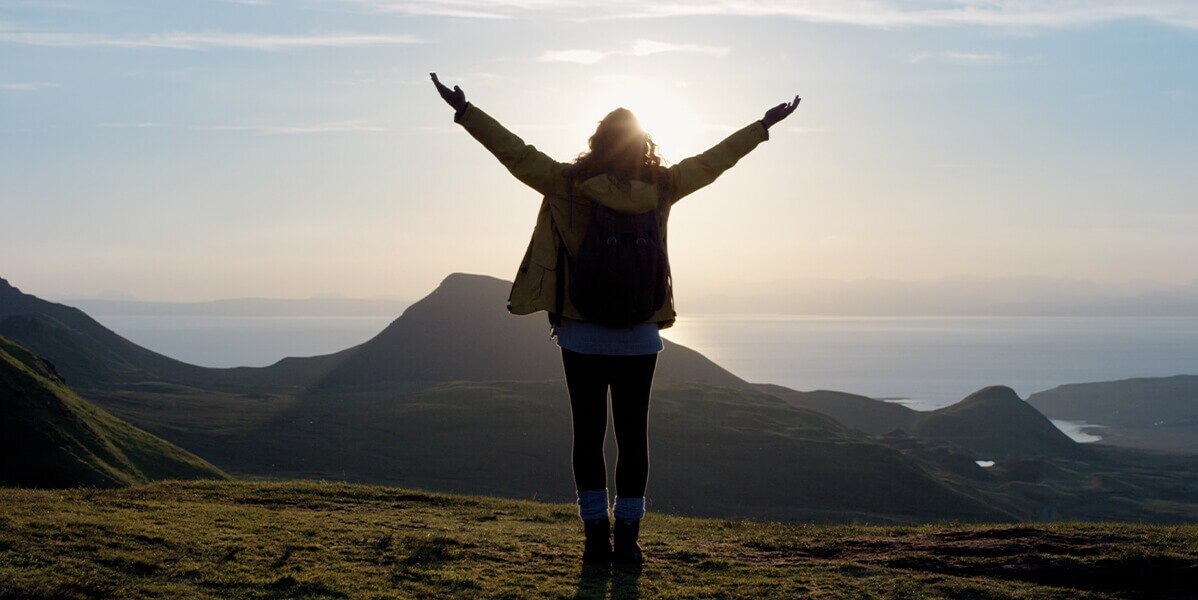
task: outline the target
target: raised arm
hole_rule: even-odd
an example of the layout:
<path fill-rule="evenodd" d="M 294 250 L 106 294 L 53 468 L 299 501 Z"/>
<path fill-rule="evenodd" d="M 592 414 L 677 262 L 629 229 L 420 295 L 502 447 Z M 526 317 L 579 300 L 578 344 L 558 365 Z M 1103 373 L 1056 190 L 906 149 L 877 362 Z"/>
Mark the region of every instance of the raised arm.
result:
<path fill-rule="evenodd" d="M 793 102 L 780 104 L 768 110 L 763 118 L 735 132 L 710 149 L 700 154 L 683 160 L 668 168 L 674 193 L 671 201 L 676 202 L 680 199 L 715 181 L 722 173 L 730 168 L 762 142 L 769 139 L 769 128 L 773 125 L 789 116 L 798 106 L 800 99 L 797 95 Z"/>
<path fill-rule="evenodd" d="M 455 111 L 454 121 L 461 125 L 505 166 L 517 179 L 541 193 L 547 195 L 565 195 L 565 164 L 556 161 L 522 140 L 480 109 L 466 101 L 464 92 L 456 84 L 452 90 L 442 84 L 434 72 L 431 77 L 441 96 Z"/>

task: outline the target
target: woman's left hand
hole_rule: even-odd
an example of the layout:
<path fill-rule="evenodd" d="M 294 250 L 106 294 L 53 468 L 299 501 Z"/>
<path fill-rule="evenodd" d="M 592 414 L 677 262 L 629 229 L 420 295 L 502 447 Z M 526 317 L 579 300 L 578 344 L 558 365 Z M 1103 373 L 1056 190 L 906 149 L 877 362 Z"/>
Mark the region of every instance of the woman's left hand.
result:
<path fill-rule="evenodd" d="M 797 94 L 792 102 L 780 104 L 768 110 L 765 115 L 761 120 L 763 124 L 767 129 L 774 124 L 786 118 L 797 109 L 801 99 Z"/>
<path fill-rule="evenodd" d="M 431 78 L 442 98 L 452 107 L 457 111 L 461 111 L 467 103 L 464 92 L 456 85 L 451 89 L 441 83 L 435 73 L 430 73 Z"/>

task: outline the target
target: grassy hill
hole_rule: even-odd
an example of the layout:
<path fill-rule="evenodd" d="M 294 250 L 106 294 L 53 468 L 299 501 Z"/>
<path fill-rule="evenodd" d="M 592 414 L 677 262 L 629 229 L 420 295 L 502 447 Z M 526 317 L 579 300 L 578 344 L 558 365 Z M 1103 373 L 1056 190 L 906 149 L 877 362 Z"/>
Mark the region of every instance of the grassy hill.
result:
<path fill-rule="evenodd" d="M 489 277 L 454 274 L 370 341 L 328 356 L 286 359 L 264 369 L 205 369 L 171 360 L 130 343 L 78 311 L 0 286 L 0 332 L 14 329 L 45 348 L 67 378 L 83 377 L 85 397 L 130 423 L 200 455 L 228 472 L 259 477 L 323 478 L 510 497 L 564 500 L 574 496 L 569 461 L 569 408 L 559 360 L 543 317 L 512 318 L 502 307 L 509 283 Z M 650 424 L 652 444 L 650 499 L 656 509 L 687 515 L 829 522 L 911 523 L 942 520 L 1127 520 L 1177 522 L 1198 520 L 1198 458 L 1112 451 L 1080 450 L 1012 392 L 998 402 L 968 402 L 928 414 L 859 396 L 834 392 L 804 392 L 747 384 L 695 352 L 670 343 L 660 357 Z M 895 429 L 890 420 L 916 437 L 877 435 Z M 614 465 L 615 442 L 609 442 L 609 465 Z M 976 460 L 997 460 L 986 470 Z"/>
<path fill-rule="evenodd" d="M 652 509 L 686 515 L 833 522 L 908 523 L 942 520 L 1123 520 L 1171 523 L 1198 520 L 1198 457 L 1086 445 L 1071 455 L 1001 458 L 969 452 L 958 445 L 909 437 L 869 436 L 840 426 L 827 417 L 789 405 L 771 395 L 698 383 L 662 382 L 655 385 L 650 430 L 652 449 L 649 500 Z M 445 382 L 434 385 L 394 386 L 290 398 L 218 395 L 179 388 L 152 389 L 103 399 L 120 414 L 239 475 L 312 479 L 323 478 L 463 493 L 563 501 L 573 498 L 570 456 L 569 410 L 563 382 Z M 614 466 L 614 444 L 609 436 L 607 465 Z M 998 460 L 992 468 L 981 468 L 975 460 Z"/>
<path fill-rule="evenodd" d="M 1007 386 L 991 386 L 977 391 L 956 403 L 933 411 L 915 411 L 902 405 L 853 394 L 826 390 L 798 391 L 772 384 L 755 384 L 754 388 L 782 399 L 792 405 L 830 416 L 847 427 L 873 435 L 884 435 L 900 430 L 927 442 L 953 444 L 982 458 L 1027 457 L 1041 456 L 1058 457 L 1078 454 L 1080 447 Z"/>
<path fill-rule="evenodd" d="M 830 416 L 845 426 L 867 433 L 876 435 L 885 434 L 897 429 L 910 431 L 924 414 L 897 403 L 884 401 L 855 394 L 827 390 L 799 391 L 774 384 L 754 384 L 754 389 L 773 395 L 784 400 L 794 406 Z"/>
<path fill-rule="evenodd" d="M 914 425 L 912 433 L 923 439 L 952 443 L 970 450 L 985 458 L 1034 457 L 1065 457 L 1077 454 L 1082 451 L 1081 447 L 1067 436 L 1029 404 L 1021 399 L 1011 388 L 1004 386 L 989 386 L 971 394 L 959 402 L 923 415 Z"/>
<path fill-rule="evenodd" d="M 543 313 L 517 317 L 508 313 L 504 303 L 511 286 L 510 282 L 487 276 L 455 273 L 446 277 L 434 291 L 410 307 L 378 335 L 359 346 L 319 382 L 318 386 L 347 386 L 414 381 L 446 381 L 541 380 L 562 377 L 560 353 L 555 344 L 549 340 L 549 325 Z M 656 374 L 657 381 L 697 381 L 732 387 L 745 387 L 745 382 L 696 352 L 666 340 L 666 349 L 660 356 Z"/>
<path fill-rule="evenodd" d="M 116 486 L 162 479 L 223 478 L 222 472 L 193 454 L 120 420 L 79 397 L 64 384 L 53 366 L 7 339 L 0 336 L 0 485 L 17 485 L 39 487 Z"/>
<path fill-rule="evenodd" d="M 1091 423 L 1099 426 L 1094 431 L 1103 437 L 1103 443 L 1180 452 L 1198 452 L 1198 375 L 1179 375 L 1170 377 L 1128 379 L 1124 380 L 1063 385 L 1031 395 L 1027 401 L 1050 418 Z"/>
<path fill-rule="evenodd" d="M 557 347 L 548 339 L 549 325 L 543 315 L 512 317 L 503 306 L 511 283 L 488 276 L 454 273 L 370 341 L 332 354 L 309 357 L 289 357 L 267 367 L 207 368 L 185 363 L 143 348 L 110 330 L 76 308 L 46 301 L 25 293 L 0 278 L 0 333 L 55 363 L 68 383 L 87 389 L 120 390 L 151 383 L 180 385 L 213 391 L 241 393 L 296 393 L 311 387 L 371 386 L 395 382 L 498 379 L 537 380 L 562 376 Z M 665 341 L 667 349 L 658 362 L 658 380 L 700 381 L 741 388 L 748 384 L 693 350 Z"/>
<path fill-rule="evenodd" d="M 1067 523 L 1035 526 L 946 524 L 911 527 L 817 526 L 684 518 L 650 514 L 641 530 L 648 561 L 640 571 L 582 568 L 578 560 L 582 536 L 574 506 L 335 483 L 297 482 L 165 482 L 123 489 L 55 491 L 0 489 L 0 598 L 186 597 L 191 598 L 510 598 L 770 598 L 774 597 L 875 598 L 1181 598 L 1198 588 L 1198 527 Z"/>
<path fill-rule="evenodd" d="M 405 387 L 384 386 L 371 390 L 313 392 L 294 401 L 225 398 L 223 406 L 244 405 L 262 408 L 254 423 L 244 411 L 219 423 L 222 412 L 205 410 L 203 401 L 184 409 L 178 395 L 121 396 L 121 410 L 133 418 L 237 474 L 297 478 L 331 478 L 459 492 L 564 501 L 574 496 L 570 459 L 570 415 L 564 381 L 462 381 Z M 775 519 L 866 520 L 873 522 L 906 522 L 953 518 L 967 520 L 1012 518 L 934 478 L 902 453 L 844 428 L 826 416 L 794 408 L 773 396 L 707 384 L 668 382 L 656 383 L 650 427 L 652 443 L 650 501 L 655 509 L 697 516 L 732 516 Z M 609 434 L 608 467 L 615 465 L 614 435 Z M 169 423 L 153 422 L 168 413 L 174 416 Z"/>
<path fill-rule="evenodd" d="M 320 357 L 286 358 L 269 367 L 257 368 L 242 367 L 223 369 L 206 368 L 182 362 L 144 348 L 122 337 L 74 307 L 47 301 L 21 291 L 0 277 L 0 334 L 54 363 L 65 381 L 79 389 L 118 389 L 150 383 L 168 382 L 201 388 L 242 391 L 281 390 L 298 390 L 309 385 L 336 365 L 351 349 Z"/>

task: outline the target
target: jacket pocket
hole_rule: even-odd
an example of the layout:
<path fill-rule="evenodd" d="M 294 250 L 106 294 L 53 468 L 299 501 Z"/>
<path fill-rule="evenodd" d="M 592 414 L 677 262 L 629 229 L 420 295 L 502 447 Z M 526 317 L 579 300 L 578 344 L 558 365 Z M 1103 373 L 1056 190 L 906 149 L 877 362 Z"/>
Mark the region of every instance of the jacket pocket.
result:
<path fill-rule="evenodd" d="M 530 261 L 535 265 L 547 270 L 552 271 L 557 267 L 557 245 L 558 241 L 553 231 L 548 231 L 542 232 L 538 231 L 533 237 L 530 250 Z"/>

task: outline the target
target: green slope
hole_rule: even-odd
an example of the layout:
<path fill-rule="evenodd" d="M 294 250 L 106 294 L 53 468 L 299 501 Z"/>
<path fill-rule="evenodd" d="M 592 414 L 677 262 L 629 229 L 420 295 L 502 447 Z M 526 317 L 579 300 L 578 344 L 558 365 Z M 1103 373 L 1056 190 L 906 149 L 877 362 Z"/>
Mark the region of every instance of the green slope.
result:
<path fill-rule="evenodd" d="M 1011 388 L 1004 386 L 990 386 L 973 393 L 959 402 L 923 415 L 915 424 L 912 433 L 922 439 L 953 443 L 977 453 L 981 458 L 1038 457 L 1058 457 L 1074 455 L 1081 451 L 1080 446 L 1057 428 L 1031 405 L 1021 399 Z"/>
<path fill-rule="evenodd" d="M 1124 380 L 1063 385 L 1031 395 L 1027 401 L 1050 418 L 1074 421 L 1082 421 L 1099 426 L 1092 431 L 1101 436 L 1102 443 L 1181 452 L 1198 452 L 1198 375 L 1180 375 L 1169 377 L 1128 379 Z"/>
<path fill-rule="evenodd" d="M 570 498 L 568 406 L 557 355 L 543 318 L 513 318 L 502 309 L 508 283 L 489 277 L 454 274 L 370 342 L 323 357 L 288 359 L 265 369 L 206 369 L 173 361 L 126 341 L 77 310 L 24 294 L 0 280 L 0 335 L 13 330 L 37 345 L 89 399 L 134 425 L 198 453 L 230 472 L 260 476 L 320 477 L 513 497 Z M 751 386 L 693 351 L 669 343 L 659 360 L 653 417 L 650 495 L 656 509 L 697 516 L 738 516 L 784 520 L 904 522 L 946 519 L 1104 519 L 1185 522 L 1198 516 L 1197 458 L 1077 448 L 1012 392 L 1004 402 L 967 402 L 929 415 L 856 395 L 825 391 L 797 392 L 774 386 Z M 868 436 L 898 427 L 919 437 Z M 811 411 L 829 414 L 851 429 L 842 429 Z M 996 467 L 982 470 L 976 459 L 998 459 Z"/>
<path fill-rule="evenodd" d="M 977 391 L 956 403 L 933 411 L 923 412 L 913 410 L 901 405 L 852 394 L 827 390 L 799 391 L 772 384 L 756 384 L 753 388 L 782 399 L 794 406 L 829 416 L 845 426 L 873 435 L 888 434 L 900 430 L 928 442 L 954 445 L 981 458 L 1036 457 L 1066 457 L 1076 455 L 1080 450 L 1077 444 L 1065 435 L 1034 407 L 1006 386 L 990 386 Z"/>
<path fill-rule="evenodd" d="M 888 433 L 897 429 L 909 431 L 919 419 L 922 413 L 897 403 L 879 400 L 855 394 L 827 390 L 799 391 L 775 384 L 754 384 L 754 389 L 779 397 L 794 406 L 817 412 L 831 417 L 845 426 L 867 433 L 876 435 Z"/>
<path fill-rule="evenodd" d="M 219 470 L 201 459 L 163 440 L 130 425 L 82 399 L 67 387 L 53 366 L 6 338 L 0 337 L 0 484 L 40 487 L 117 486 L 162 479 L 220 478 L 225 476 Z"/>
<path fill-rule="evenodd" d="M 446 277 L 434 291 L 411 306 L 378 335 L 357 347 L 322 379 L 319 385 L 327 387 L 374 385 L 387 382 L 440 381 L 543 380 L 562 377 L 560 351 L 549 338 L 549 324 L 542 313 L 517 317 L 507 313 L 505 302 L 511 287 L 510 282 L 488 276 L 454 273 Z M 666 340 L 666 349 L 660 356 L 655 377 L 659 381 L 699 381 L 731 387 L 744 387 L 745 382 L 696 352 Z"/>
<path fill-rule="evenodd" d="M 1036 526 L 943 524 L 914 527 L 819 526 L 694 519 L 649 514 L 641 530 L 647 561 L 640 571 L 583 569 L 578 562 L 582 537 L 575 506 L 331 483 L 167 482 L 116 490 L 51 492 L 0 488 L 0 598 L 607 598 L 919 598 L 1052 599 L 1185 598 L 1198 588 L 1198 527 L 1068 523 Z"/>
<path fill-rule="evenodd" d="M 295 393 L 311 386 L 372 386 L 384 382 L 509 379 L 536 380 L 558 377 L 562 373 L 557 348 L 548 338 L 549 326 L 543 315 L 512 317 L 504 307 L 511 283 L 488 276 L 454 273 L 371 340 L 335 353 L 311 357 L 289 357 L 267 367 L 208 368 L 187 364 L 144 348 L 114 333 L 78 309 L 23 293 L 0 277 L 0 334 L 53 361 L 71 385 L 108 392 L 140 385 L 168 383 L 222 392 Z M 658 380 L 703 381 L 736 388 L 746 383 L 693 350 L 666 341 L 667 352 L 658 360 Z"/>
<path fill-rule="evenodd" d="M 386 388 L 364 393 L 325 391 L 312 394 L 234 441 L 190 439 L 188 444 L 234 472 L 295 477 L 326 477 L 470 493 L 565 500 L 575 495 L 570 464 L 570 412 L 564 382 L 495 381 L 491 382 L 450 382 L 413 389 Z M 949 518 L 972 520 L 1013 518 L 943 483 L 897 451 L 844 428 L 828 417 L 793 407 L 767 394 L 705 383 L 656 382 L 649 424 L 652 449 L 648 496 L 655 509 L 696 516 L 730 516 L 785 520 L 904 522 Z M 616 443 L 608 434 L 608 466 L 614 467 Z"/>
<path fill-rule="evenodd" d="M 297 389 L 310 384 L 342 360 L 353 348 L 318 357 L 286 358 L 268 367 L 256 368 L 242 367 L 221 369 L 200 367 L 179 361 L 144 348 L 118 335 L 76 308 L 47 301 L 23 292 L 0 277 L 0 334 L 54 363 L 67 381 L 81 389 L 119 389 L 132 385 L 169 382 L 212 389 L 257 390 Z"/>
<path fill-rule="evenodd" d="M 1170 523 L 1198 521 L 1198 456 L 1172 456 L 1121 448 L 1084 446 L 1074 454 L 1006 458 L 976 453 L 954 442 L 911 437 L 867 436 L 763 393 L 709 385 L 666 381 L 655 384 L 650 420 L 651 470 L 648 496 L 653 510 L 691 516 L 738 517 L 777 520 L 895 523 L 959 520 L 1108 520 Z M 97 399 L 125 418 L 203 456 L 231 473 L 265 477 L 324 478 L 466 493 L 563 501 L 573 497 L 569 408 L 563 381 L 509 382 L 447 382 L 429 386 L 383 386 L 370 390 L 323 392 L 298 399 L 215 396 L 207 392 L 156 389 Z M 609 436 L 608 466 L 615 465 L 615 443 Z M 982 469 L 975 460 L 998 460 L 994 468 Z"/>

